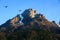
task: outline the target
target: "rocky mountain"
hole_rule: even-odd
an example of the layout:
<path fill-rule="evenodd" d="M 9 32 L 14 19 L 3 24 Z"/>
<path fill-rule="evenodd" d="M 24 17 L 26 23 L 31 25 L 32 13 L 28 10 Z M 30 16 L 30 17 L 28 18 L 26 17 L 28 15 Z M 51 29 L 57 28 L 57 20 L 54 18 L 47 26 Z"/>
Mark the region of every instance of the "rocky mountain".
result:
<path fill-rule="evenodd" d="M 40 13 L 36 13 L 36 10 L 34 10 L 30 8 L 28 9 L 27 9 L 21 14 L 23 18 L 24 19 L 21 19 L 20 14 L 19 14 L 11 19 L 7 20 L 4 24 L 0 25 L 0 40 L 60 40 L 60 27 L 54 22 L 56 21 L 52 21 L 52 22 L 46 19 L 44 15 Z"/>
<path fill-rule="evenodd" d="M 14 31 L 15 30 L 19 30 L 17 29 L 22 30 L 22 29 L 25 30 L 29 30 L 27 29 L 31 30 L 33 27 L 44 30 L 55 33 L 60 34 L 60 29 L 56 23 L 55 24 L 53 20 L 53 22 L 48 21 L 45 17 L 46 16 L 42 16 L 44 15 L 40 13 L 41 14 L 38 13 L 37 15 L 36 11 L 30 8 L 28 9 L 27 9 L 21 14 L 23 18 L 22 21 L 21 20 L 21 18 L 19 14 L 11 19 L 10 19 L 5 23 L 0 26 L 0 30 L 1 32 L 4 31 L 11 32 L 13 30 Z M 20 20 L 22 22 L 23 24 L 20 23 Z"/>

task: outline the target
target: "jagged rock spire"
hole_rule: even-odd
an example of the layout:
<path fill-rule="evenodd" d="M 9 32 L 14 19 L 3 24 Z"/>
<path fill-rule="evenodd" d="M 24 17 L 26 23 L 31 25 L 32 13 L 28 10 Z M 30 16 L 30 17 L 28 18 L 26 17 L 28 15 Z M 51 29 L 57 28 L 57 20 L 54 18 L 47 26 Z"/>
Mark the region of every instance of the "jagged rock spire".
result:
<path fill-rule="evenodd" d="M 21 15 L 23 16 L 23 20 L 22 21 L 25 25 L 29 23 L 32 19 L 32 17 L 33 19 L 36 13 L 36 11 L 31 8 L 28 9 L 26 9 Z"/>
<path fill-rule="evenodd" d="M 21 14 L 23 17 L 24 18 L 28 18 L 29 17 L 33 18 L 35 16 L 36 12 L 36 11 L 31 8 L 28 9 L 27 9 Z"/>

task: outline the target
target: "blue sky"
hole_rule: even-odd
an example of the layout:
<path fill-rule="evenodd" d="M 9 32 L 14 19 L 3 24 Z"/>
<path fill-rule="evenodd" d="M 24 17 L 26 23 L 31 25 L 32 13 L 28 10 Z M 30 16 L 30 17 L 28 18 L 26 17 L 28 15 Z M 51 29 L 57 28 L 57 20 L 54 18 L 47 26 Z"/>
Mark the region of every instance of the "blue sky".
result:
<path fill-rule="evenodd" d="M 22 13 L 25 9 L 30 8 L 32 8 L 38 12 L 36 13 L 41 13 L 50 21 L 54 20 L 58 23 L 60 20 L 60 0 L 0 0 L 0 25 L 6 22 L 7 20 L 12 18 L 18 14 Z M 7 8 L 3 7 L 5 6 L 9 6 Z M 20 13 L 19 10 L 22 10 Z"/>

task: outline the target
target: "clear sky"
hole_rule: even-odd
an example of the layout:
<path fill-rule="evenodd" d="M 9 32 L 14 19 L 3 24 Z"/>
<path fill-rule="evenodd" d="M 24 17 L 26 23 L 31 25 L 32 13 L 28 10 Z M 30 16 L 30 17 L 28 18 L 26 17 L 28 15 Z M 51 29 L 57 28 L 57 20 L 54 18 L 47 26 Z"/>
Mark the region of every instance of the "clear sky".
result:
<path fill-rule="evenodd" d="M 18 14 L 22 13 L 25 9 L 30 8 L 32 8 L 38 12 L 36 13 L 40 13 L 44 14 L 44 15 L 47 19 L 51 21 L 54 20 L 58 23 L 60 19 L 60 0 L 0 0 L 0 25 L 6 22 L 7 20 L 12 18 Z M 5 6 L 9 6 L 7 8 L 3 7 Z M 20 13 L 19 10 L 22 10 Z"/>

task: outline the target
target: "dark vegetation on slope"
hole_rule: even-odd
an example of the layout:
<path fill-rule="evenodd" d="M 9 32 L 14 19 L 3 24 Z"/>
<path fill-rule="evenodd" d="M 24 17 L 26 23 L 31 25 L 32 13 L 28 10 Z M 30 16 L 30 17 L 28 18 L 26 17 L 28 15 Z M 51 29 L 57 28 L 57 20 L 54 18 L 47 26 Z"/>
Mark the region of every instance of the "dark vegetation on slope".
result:
<path fill-rule="evenodd" d="M 19 30 L 21 31 L 7 33 L 7 34 L 3 32 L 0 33 L 0 40 L 60 40 L 60 35 L 48 32 L 48 31 L 38 29 L 34 28 L 31 30 L 25 30 L 27 31 Z"/>

